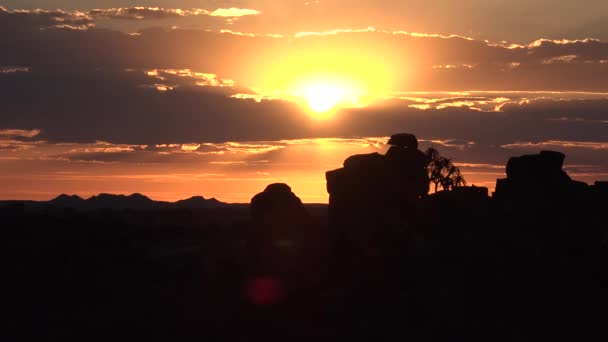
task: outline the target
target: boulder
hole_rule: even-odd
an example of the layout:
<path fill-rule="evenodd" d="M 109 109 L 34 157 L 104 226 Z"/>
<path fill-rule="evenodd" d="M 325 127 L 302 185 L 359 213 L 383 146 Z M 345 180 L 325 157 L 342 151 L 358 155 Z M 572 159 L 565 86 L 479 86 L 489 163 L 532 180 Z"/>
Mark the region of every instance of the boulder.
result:
<path fill-rule="evenodd" d="M 328 194 L 335 194 L 341 191 L 345 188 L 345 169 L 342 168 L 326 172 L 326 186 Z"/>
<path fill-rule="evenodd" d="M 280 217 L 288 218 L 290 217 L 295 220 L 302 217 L 307 217 L 308 215 L 300 199 L 293 193 L 288 185 L 283 183 L 275 183 L 267 186 L 263 192 L 256 195 L 252 198 L 250 208 L 253 219 L 257 222 L 276 219 Z"/>
<path fill-rule="evenodd" d="M 518 157 L 513 157 L 509 159 L 506 169 L 507 177 L 512 180 L 526 182 L 537 182 L 547 178 L 568 180 L 562 170 L 563 163 L 565 156 L 563 153 L 554 151 L 541 151 L 539 154 L 525 155 Z"/>
<path fill-rule="evenodd" d="M 429 159 L 422 151 L 415 149 L 407 149 L 395 146 L 392 146 L 387 152 L 385 156 L 388 171 L 385 177 L 390 178 L 391 182 L 390 186 L 393 192 L 397 193 L 399 197 L 405 197 L 411 199 L 415 199 L 425 196 L 429 191 L 429 181 L 427 167 L 429 163 Z"/>
<path fill-rule="evenodd" d="M 607 202 L 608 204 L 608 181 L 596 181 L 593 186 L 590 187 L 592 194 L 593 198 L 594 198 L 596 203 L 600 205 L 606 205 Z"/>
<path fill-rule="evenodd" d="M 593 186 L 594 190 L 608 195 L 608 181 L 595 181 L 594 185 Z"/>
<path fill-rule="evenodd" d="M 414 148 L 418 144 L 414 134 L 394 134 L 390 141 L 395 145 L 390 147 L 386 155 L 375 153 L 354 155 L 346 159 L 342 169 L 334 170 L 326 172 L 327 190 L 330 195 L 330 208 L 349 206 L 358 206 L 368 208 L 383 208 L 392 206 L 398 208 L 412 200 L 417 199 L 427 194 L 429 190 L 429 182 L 427 170 L 428 159 L 424 153 Z"/>
<path fill-rule="evenodd" d="M 474 185 L 470 186 L 467 186 L 457 187 L 452 191 L 457 195 L 467 199 L 478 198 L 484 199 L 488 198 L 488 188 L 486 187 L 478 187 Z"/>
<path fill-rule="evenodd" d="M 379 169 L 383 167 L 384 163 L 384 157 L 378 153 L 372 153 L 368 154 L 364 154 L 354 155 L 347 158 L 344 162 L 344 168 L 350 171 L 354 172 L 372 169 Z"/>
<path fill-rule="evenodd" d="M 563 164 L 565 158 L 565 154 L 560 152 L 544 150 L 540 152 L 541 158 L 548 169 L 557 170 L 562 170 Z"/>
<path fill-rule="evenodd" d="M 418 141 L 415 135 L 406 133 L 401 133 L 392 135 L 388 142 L 389 145 L 416 150 L 418 149 Z"/>
<path fill-rule="evenodd" d="M 253 223 L 248 242 L 249 258 L 248 256 L 249 270 L 253 276 L 248 286 L 253 290 L 257 288 L 264 292 L 264 288 L 269 286 L 280 292 L 280 296 L 275 296 L 273 300 L 261 301 L 268 305 L 281 300 L 282 296 L 289 297 L 293 292 L 306 291 L 313 291 L 324 279 L 324 263 L 328 254 L 328 238 L 325 233 L 308 213 L 301 201 L 292 191 L 288 184 L 276 183 L 267 186 L 265 190 L 252 198 L 250 206 Z M 259 302 L 258 291 L 254 291 L 249 295 L 253 303 Z"/>
<path fill-rule="evenodd" d="M 566 199 L 573 200 L 582 196 L 587 192 L 588 187 L 585 183 L 573 181 L 562 168 L 565 157 L 563 153 L 555 151 L 542 151 L 538 154 L 525 155 L 510 158 L 506 167 L 507 178 L 497 180 L 495 194 L 497 198 L 517 200 L 521 200 L 525 202 L 535 202 L 539 205 L 544 205 L 545 202 L 558 201 Z"/>

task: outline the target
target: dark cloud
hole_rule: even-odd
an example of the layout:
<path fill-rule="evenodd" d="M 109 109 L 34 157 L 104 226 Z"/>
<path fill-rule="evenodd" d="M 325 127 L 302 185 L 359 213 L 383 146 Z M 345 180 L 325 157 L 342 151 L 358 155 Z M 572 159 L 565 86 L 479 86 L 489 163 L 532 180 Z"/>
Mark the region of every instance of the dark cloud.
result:
<path fill-rule="evenodd" d="M 0 66 L 0 74 L 4 73 L 5 74 L 10 73 L 25 72 L 29 72 L 31 68 L 27 67 L 23 67 L 9 66 Z"/>
<path fill-rule="evenodd" d="M 253 140 L 261 138 L 279 139 L 284 137 L 285 132 L 293 133 L 302 127 L 303 134 L 307 131 L 303 127 L 310 118 L 293 103 L 278 100 L 260 102 L 230 98 L 224 91 L 228 91 L 233 87 L 221 87 L 210 85 L 176 87 L 172 90 L 158 91 L 156 84 L 162 80 L 157 80 L 143 72 L 130 71 L 56 72 L 42 71 L 29 73 L 0 75 L 0 99 L 3 103 L 3 111 L 0 117 L 0 127 L 15 127 L 23 129 L 42 129 L 41 137 L 55 141 L 71 141 L 92 142 L 98 140 L 129 143 L 137 141 L 143 144 L 176 143 L 186 143 L 197 141 Z"/>
<path fill-rule="evenodd" d="M 40 131 L 37 137 L 58 142 L 82 142 L 107 141 L 115 143 L 156 145 L 235 141 L 273 140 L 318 137 L 386 136 L 396 131 L 411 131 L 432 140 L 456 139 L 499 146 L 519 141 L 563 140 L 568 141 L 605 141 L 608 134 L 608 99 L 584 99 L 562 98 L 559 93 L 552 98 L 544 98 L 546 94 L 522 93 L 491 97 L 477 95 L 430 99 L 436 107 L 423 110 L 409 107 L 415 101 L 395 99 L 381 105 L 357 109 L 340 110 L 327 124 L 320 125 L 299 106 L 291 102 L 279 100 L 248 100 L 229 97 L 233 87 L 220 87 L 209 74 L 197 76 L 190 71 L 102 71 L 69 73 L 32 70 L 32 72 L 0 75 L 0 100 L 3 104 L 3 113 L 0 117 L 0 127 L 20 129 L 21 134 Z M 157 82 L 169 82 L 155 77 L 174 76 L 173 84 L 183 78 L 185 86 L 177 85 L 171 90 L 157 90 Z M 469 101 L 475 103 L 485 102 L 491 104 L 486 112 L 464 105 Z M 493 102 L 495 98 L 502 98 L 498 111 Z M 199 86 L 191 84 L 198 79 L 206 80 Z M 438 107 L 449 102 L 456 106 Z M 562 94 L 570 98 L 574 94 Z"/>
<path fill-rule="evenodd" d="M 540 39 L 535 41 L 527 46 L 514 49 L 523 49 L 525 53 L 530 55 L 537 59 L 543 60 L 563 56 L 575 56 L 582 61 L 596 61 L 604 59 L 608 56 L 608 44 L 596 39 L 586 38 L 588 39 L 574 40 L 566 40 L 568 39 L 556 40 Z"/>
<path fill-rule="evenodd" d="M 288 37 L 240 33 L 225 30 L 220 32 L 197 30 L 169 29 L 147 29 L 135 34 L 93 28 L 90 14 L 41 11 L 1 11 L 0 16 L 0 47 L 4 52 L 0 57 L 0 65 L 69 70 L 102 68 L 167 69 L 188 69 L 211 73 L 247 86 L 254 85 L 273 71 L 274 66 L 321 49 L 348 59 L 361 55 L 360 47 L 365 45 L 365 63 L 393 70 L 395 89 L 423 91 L 477 89 L 512 90 L 569 90 L 608 91 L 608 43 L 592 39 L 574 40 L 539 40 L 527 45 L 512 45 L 475 40 L 460 36 L 447 36 L 373 30 L 343 30 L 303 34 Z M 60 26 L 64 29 L 39 29 Z M 335 66 L 339 69 L 348 63 Z M 21 28 L 17 35 L 15 26 Z M 68 27 L 89 29 L 76 30 Z"/>
<path fill-rule="evenodd" d="M 0 137 L 21 138 L 32 138 L 40 134 L 40 130 L 35 129 L 31 130 L 15 129 L 0 129 Z"/>
<path fill-rule="evenodd" d="M 33 10 L 8 10 L 0 5 L 0 32 L 13 32 L 34 31 L 43 29 L 62 28 L 77 29 L 84 30 L 94 26 L 93 19 L 90 15 L 82 12 L 76 11 L 71 12 L 59 10 L 43 10 L 39 9 Z"/>

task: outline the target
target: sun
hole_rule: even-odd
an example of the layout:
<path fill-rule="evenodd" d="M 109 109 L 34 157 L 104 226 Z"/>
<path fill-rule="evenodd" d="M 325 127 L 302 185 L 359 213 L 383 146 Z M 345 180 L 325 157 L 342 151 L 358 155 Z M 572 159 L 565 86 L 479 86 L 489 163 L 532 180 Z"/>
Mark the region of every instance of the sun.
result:
<path fill-rule="evenodd" d="M 333 109 L 339 104 L 344 101 L 346 91 L 340 87 L 331 85 L 318 84 L 316 85 L 310 85 L 302 89 L 302 96 L 311 110 L 319 114 L 327 113 Z"/>
<path fill-rule="evenodd" d="M 366 91 L 359 81 L 344 78 L 326 76 L 324 77 L 312 77 L 295 82 L 292 86 L 289 92 L 292 96 L 300 99 L 309 109 L 312 116 L 316 118 L 332 118 L 331 114 L 342 108 L 358 108 L 366 105 Z"/>

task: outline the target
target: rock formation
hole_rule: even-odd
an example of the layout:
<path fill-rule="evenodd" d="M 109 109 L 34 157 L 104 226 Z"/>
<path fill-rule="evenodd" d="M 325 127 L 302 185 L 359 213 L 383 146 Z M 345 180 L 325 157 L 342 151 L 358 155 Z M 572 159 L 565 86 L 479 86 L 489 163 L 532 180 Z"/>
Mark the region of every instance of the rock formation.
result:
<path fill-rule="evenodd" d="M 398 207 L 424 196 L 429 192 L 429 181 L 427 171 L 428 160 L 425 154 L 417 149 L 418 143 L 414 134 L 394 134 L 389 141 L 391 146 L 385 156 L 375 153 L 351 156 L 344 161 L 344 168 L 326 172 L 327 188 L 330 195 L 330 212 L 342 208 L 353 208 L 358 207 L 368 209 L 376 207 Z"/>
<path fill-rule="evenodd" d="M 286 296 L 297 291 L 309 291 L 322 281 L 324 274 L 324 260 L 327 256 L 327 238 L 316 222 L 311 217 L 300 200 L 291 190 L 287 184 L 278 183 L 267 186 L 265 190 L 252 198 L 250 208 L 252 218 L 254 222 L 249 240 L 250 260 L 254 284 L 261 279 L 266 283 L 274 281 L 279 288 Z"/>
<path fill-rule="evenodd" d="M 286 184 L 280 183 L 275 183 L 267 186 L 263 192 L 256 195 L 252 198 L 250 207 L 252 216 L 256 223 L 266 224 L 266 223 L 291 225 L 292 222 L 297 222 L 308 219 L 308 215 L 300 199 L 292 192 L 290 187 Z"/>
<path fill-rule="evenodd" d="M 429 188 L 429 181 L 427 169 L 428 159 L 424 153 L 417 149 L 418 145 L 416 137 L 411 134 L 395 134 L 388 140 L 391 146 L 386 155 L 375 153 L 351 156 L 344 161 L 344 168 L 326 172 L 327 190 L 330 194 L 329 207 L 329 221 L 336 252 L 348 282 L 367 282 L 377 277 L 373 275 L 381 271 L 387 257 L 383 254 L 387 249 L 382 246 L 383 241 L 390 241 L 395 229 L 399 230 L 411 220 L 420 199 L 428 194 Z"/>
<path fill-rule="evenodd" d="M 564 153 L 553 151 L 542 151 L 538 154 L 526 155 L 510 158 L 507 164 L 506 169 L 507 178 L 497 180 L 495 194 L 495 198 L 501 200 L 509 200 L 522 201 L 525 203 L 537 201 L 543 202 L 568 199 L 573 199 L 579 195 L 586 193 L 588 187 L 585 183 L 572 180 L 562 168 L 565 157 Z"/>

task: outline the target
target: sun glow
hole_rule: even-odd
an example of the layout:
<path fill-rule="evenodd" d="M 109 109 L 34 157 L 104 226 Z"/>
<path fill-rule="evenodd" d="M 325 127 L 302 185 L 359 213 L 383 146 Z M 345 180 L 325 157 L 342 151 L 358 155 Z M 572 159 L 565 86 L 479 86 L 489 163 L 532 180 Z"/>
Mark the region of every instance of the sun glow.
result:
<path fill-rule="evenodd" d="M 345 90 L 338 87 L 330 85 L 312 85 L 302 90 L 302 96 L 307 103 L 310 109 L 317 113 L 325 113 L 331 110 L 343 100 L 345 96 Z"/>
<path fill-rule="evenodd" d="M 257 93 L 299 103 L 314 119 L 330 119 L 343 109 L 365 107 L 385 98 L 393 88 L 397 78 L 404 74 L 404 62 L 402 58 L 398 60 L 384 46 L 373 49 L 361 49 L 361 40 L 342 40 L 328 44 L 318 42 L 318 36 L 294 39 L 286 50 L 276 51 L 276 55 L 256 58 L 256 67 L 249 68 L 252 82 L 251 86 Z"/>
<path fill-rule="evenodd" d="M 342 108 L 352 108 L 366 106 L 367 98 L 367 92 L 360 82 L 333 77 L 325 76 L 316 76 L 300 80 L 293 83 L 287 93 L 300 102 L 310 110 L 312 116 L 316 118 L 330 118 L 330 114 Z"/>

